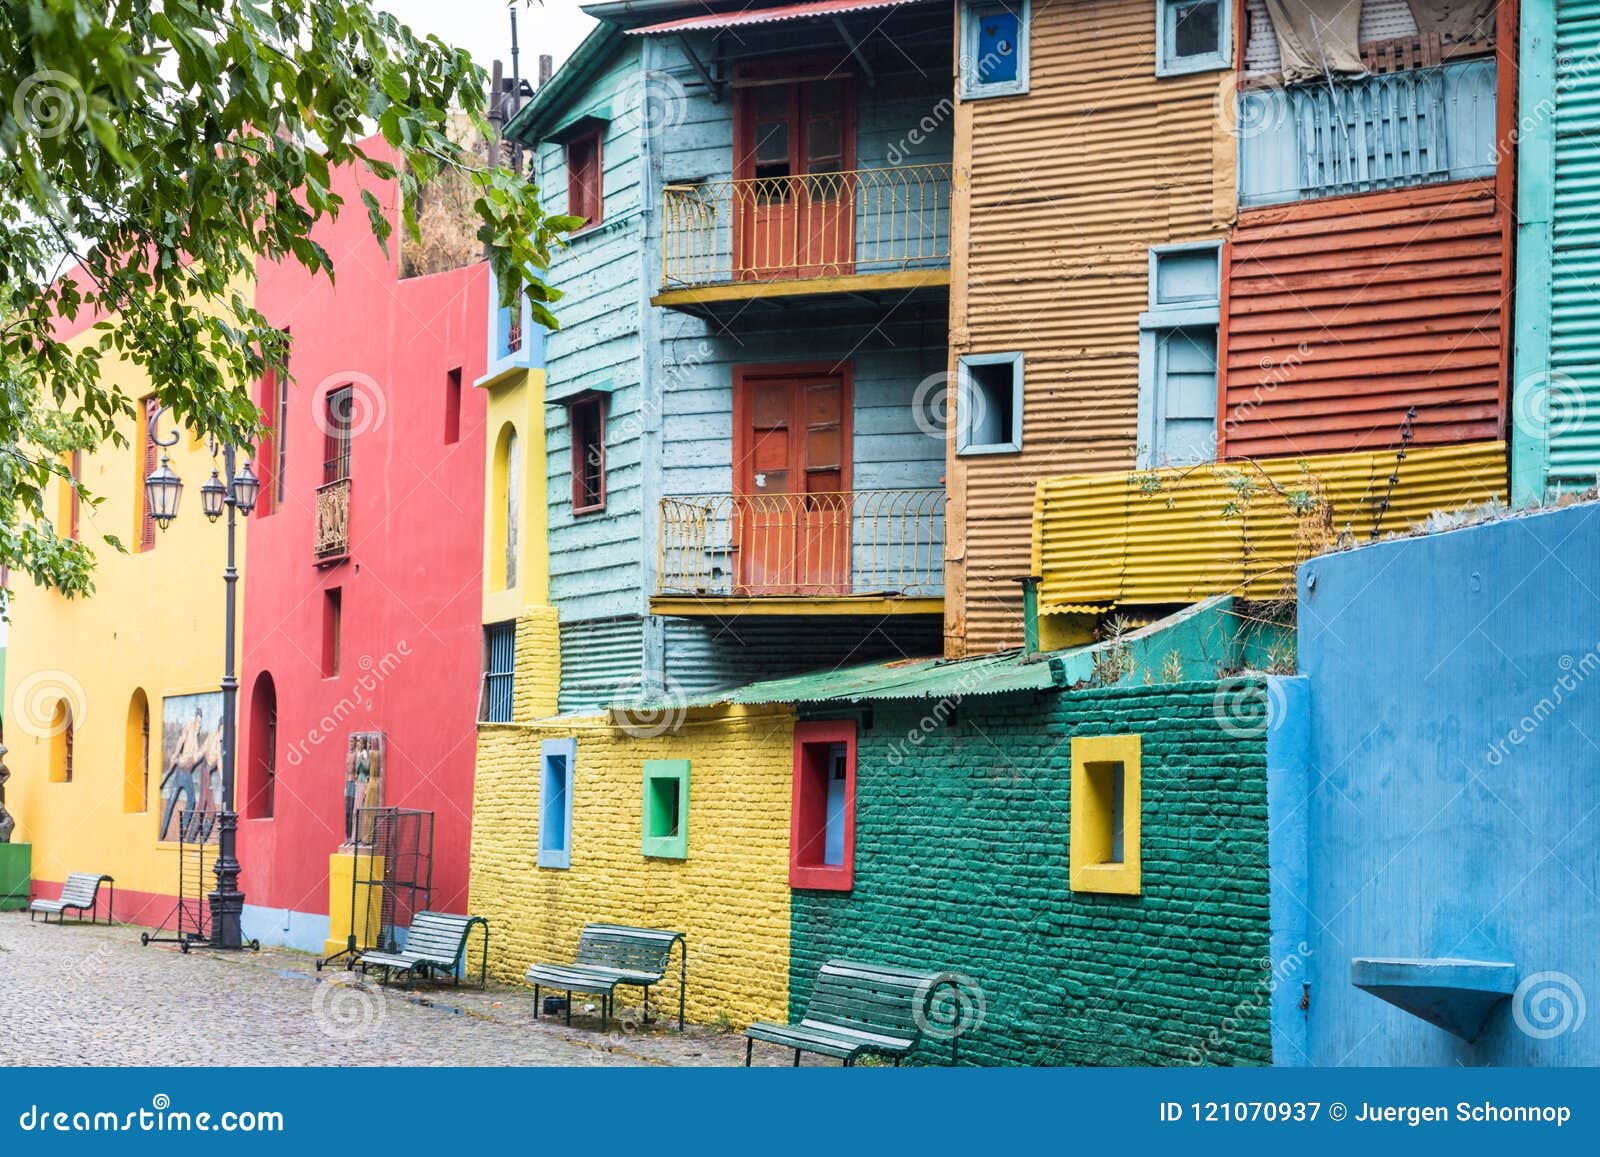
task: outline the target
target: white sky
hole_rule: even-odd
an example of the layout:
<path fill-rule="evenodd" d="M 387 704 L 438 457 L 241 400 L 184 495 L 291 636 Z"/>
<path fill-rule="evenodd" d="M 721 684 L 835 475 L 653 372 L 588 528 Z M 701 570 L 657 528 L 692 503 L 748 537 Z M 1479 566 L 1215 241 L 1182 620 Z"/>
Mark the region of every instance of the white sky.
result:
<path fill-rule="evenodd" d="M 496 58 L 504 60 L 508 76 L 510 71 L 510 9 L 517 10 L 521 74 L 536 80 L 537 58 L 541 53 L 553 55 L 557 67 L 576 48 L 595 22 L 580 11 L 577 0 L 472 0 L 377 0 L 377 6 L 391 12 L 418 33 L 437 35 L 448 43 L 466 48 L 487 72 Z"/>

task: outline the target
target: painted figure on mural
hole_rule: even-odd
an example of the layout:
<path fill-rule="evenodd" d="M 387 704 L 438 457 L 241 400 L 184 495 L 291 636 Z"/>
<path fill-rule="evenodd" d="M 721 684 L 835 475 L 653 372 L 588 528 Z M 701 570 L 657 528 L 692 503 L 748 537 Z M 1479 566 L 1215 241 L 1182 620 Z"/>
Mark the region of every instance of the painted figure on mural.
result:
<path fill-rule="evenodd" d="M 5 784 L 11 774 L 4 761 L 7 749 L 4 745 L 0 743 L 0 844 L 9 843 L 15 827 L 15 820 L 7 811 L 5 805 Z"/>
<path fill-rule="evenodd" d="M 381 807 L 384 741 L 383 733 L 379 732 L 352 733 L 349 739 L 345 773 L 345 844 L 349 847 L 371 843 L 370 820 L 362 831 L 361 810 Z"/>
<path fill-rule="evenodd" d="M 221 812 L 221 696 L 219 692 L 166 698 L 163 707 L 163 777 L 158 791 L 163 804 L 157 839 L 168 842 L 179 838 L 180 826 L 187 832 L 207 831 L 204 822 L 196 826 L 195 819 Z"/>

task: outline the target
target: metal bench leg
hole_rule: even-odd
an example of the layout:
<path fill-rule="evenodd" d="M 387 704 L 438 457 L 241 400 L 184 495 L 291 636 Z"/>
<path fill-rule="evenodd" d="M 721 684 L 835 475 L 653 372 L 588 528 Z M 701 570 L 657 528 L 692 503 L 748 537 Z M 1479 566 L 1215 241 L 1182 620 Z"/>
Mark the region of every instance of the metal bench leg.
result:
<path fill-rule="evenodd" d="M 747 1037 L 747 1042 L 745 1067 L 751 1067 L 752 1063 L 753 1043 L 753 1038 Z"/>
<path fill-rule="evenodd" d="M 611 1006 L 611 996 L 602 993 L 602 1022 L 601 1029 L 602 1033 L 606 1032 L 608 1028 L 610 1008 Z"/>
<path fill-rule="evenodd" d="M 647 1026 L 650 1023 L 649 1014 L 649 985 L 643 985 L 643 1006 L 642 1023 Z"/>
<path fill-rule="evenodd" d="M 566 1007 L 565 1022 L 567 1026 L 571 1026 L 572 1006 L 572 994 L 570 990 L 566 994 Z"/>
<path fill-rule="evenodd" d="M 801 1058 L 801 1049 L 794 1049 L 794 1056 L 793 1067 L 799 1067 Z"/>
<path fill-rule="evenodd" d="M 539 1019 L 541 1010 L 541 1005 L 540 986 L 535 984 L 535 1019 Z"/>

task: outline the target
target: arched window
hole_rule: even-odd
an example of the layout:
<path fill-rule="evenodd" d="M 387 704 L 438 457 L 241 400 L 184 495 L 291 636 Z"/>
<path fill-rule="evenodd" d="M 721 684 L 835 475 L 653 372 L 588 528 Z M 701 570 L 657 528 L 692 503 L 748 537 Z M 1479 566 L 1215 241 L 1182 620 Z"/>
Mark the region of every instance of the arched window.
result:
<path fill-rule="evenodd" d="M 247 795 L 245 805 L 246 818 L 269 819 L 274 816 L 277 733 L 277 707 L 274 681 L 269 672 L 263 671 L 257 677 L 253 685 L 250 702 Z"/>
<path fill-rule="evenodd" d="M 488 561 L 490 572 L 500 580 L 499 589 L 513 589 L 517 584 L 521 478 L 522 469 L 520 444 L 513 424 L 507 423 L 502 429 L 496 441 L 493 468 L 493 489 L 491 497 L 491 555 Z"/>
<path fill-rule="evenodd" d="M 73 776 L 73 748 L 74 742 L 72 709 L 66 699 L 58 700 L 52 716 L 51 737 L 50 782 L 71 783 Z"/>
<path fill-rule="evenodd" d="M 141 688 L 135 690 L 130 701 L 125 729 L 124 794 L 123 806 L 126 813 L 142 813 L 148 809 L 150 754 L 150 715 L 146 692 Z"/>

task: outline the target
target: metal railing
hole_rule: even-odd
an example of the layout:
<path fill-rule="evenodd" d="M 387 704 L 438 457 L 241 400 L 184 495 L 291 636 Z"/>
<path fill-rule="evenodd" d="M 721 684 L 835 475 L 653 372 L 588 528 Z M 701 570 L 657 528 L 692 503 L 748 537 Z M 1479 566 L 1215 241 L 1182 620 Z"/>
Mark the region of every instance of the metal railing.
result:
<path fill-rule="evenodd" d="M 950 164 L 928 164 L 779 177 L 713 181 L 667 186 L 663 191 L 663 283 L 666 288 L 874 273 L 949 266 Z"/>
<path fill-rule="evenodd" d="M 747 597 L 791 595 L 824 597 L 860 594 L 935 596 L 942 594 L 946 492 L 940 488 L 793 494 L 681 496 L 661 498 L 657 594 Z"/>
<path fill-rule="evenodd" d="M 348 477 L 323 484 L 316 490 L 314 555 L 317 562 L 329 562 L 346 557 L 349 553 L 350 481 Z"/>

